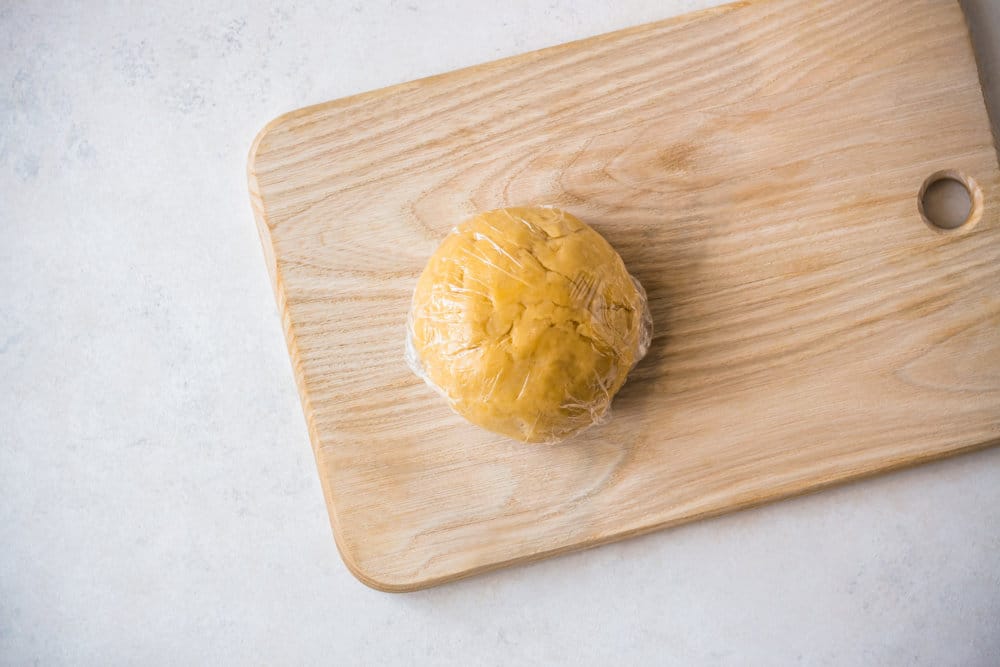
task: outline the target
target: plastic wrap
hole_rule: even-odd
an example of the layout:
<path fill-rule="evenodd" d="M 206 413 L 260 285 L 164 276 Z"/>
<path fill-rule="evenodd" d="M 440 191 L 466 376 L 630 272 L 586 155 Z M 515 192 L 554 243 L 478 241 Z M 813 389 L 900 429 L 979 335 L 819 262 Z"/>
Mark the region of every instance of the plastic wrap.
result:
<path fill-rule="evenodd" d="M 429 261 L 415 288 L 407 326 L 406 359 L 413 371 L 441 394 L 456 412 L 477 425 L 524 442 L 556 443 L 608 418 L 611 401 L 636 363 L 647 353 L 652 333 L 652 322 L 644 289 L 627 271 L 620 256 L 597 232 L 571 215 L 555 208 L 510 208 L 481 213 L 452 230 Z"/>

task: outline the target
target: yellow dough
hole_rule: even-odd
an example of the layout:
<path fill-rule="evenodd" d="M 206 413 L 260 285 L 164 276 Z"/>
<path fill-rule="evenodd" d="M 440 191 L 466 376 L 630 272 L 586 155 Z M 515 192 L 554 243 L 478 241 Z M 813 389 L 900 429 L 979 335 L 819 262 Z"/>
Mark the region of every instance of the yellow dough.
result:
<path fill-rule="evenodd" d="M 431 258 L 416 285 L 409 321 L 407 357 L 415 371 L 446 397 L 455 411 L 480 427 L 526 442 L 557 442 L 601 421 L 630 370 L 647 351 L 651 334 L 651 321 L 643 289 L 628 273 L 619 255 L 596 231 L 568 213 L 553 208 L 509 208 L 482 213 L 454 228 Z"/>

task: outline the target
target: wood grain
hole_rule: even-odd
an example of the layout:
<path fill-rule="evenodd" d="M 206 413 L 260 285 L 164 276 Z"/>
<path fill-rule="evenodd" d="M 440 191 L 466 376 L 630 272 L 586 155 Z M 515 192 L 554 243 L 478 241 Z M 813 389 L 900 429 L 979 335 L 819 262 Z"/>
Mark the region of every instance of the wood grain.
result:
<path fill-rule="evenodd" d="M 1000 441 L 1000 173 L 966 25 L 958 4 L 946 0 L 810 1 L 774 0 L 729 5 L 296 111 L 269 123 L 253 144 L 249 167 L 250 189 L 338 545 L 349 568 L 369 586 L 396 591 L 420 588 L 495 567 L 589 546 Z M 417 275 L 450 226 L 479 210 L 538 203 L 564 207 L 605 234 L 649 292 L 656 333 L 652 349 L 619 395 L 611 422 L 557 447 L 517 444 L 468 425 L 407 369 L 403 361 L 404 320 Z M 938 234 L 921 221 L 916 195 L 930 173 L 955 169 L 978 186 L 976 222 Z"/>

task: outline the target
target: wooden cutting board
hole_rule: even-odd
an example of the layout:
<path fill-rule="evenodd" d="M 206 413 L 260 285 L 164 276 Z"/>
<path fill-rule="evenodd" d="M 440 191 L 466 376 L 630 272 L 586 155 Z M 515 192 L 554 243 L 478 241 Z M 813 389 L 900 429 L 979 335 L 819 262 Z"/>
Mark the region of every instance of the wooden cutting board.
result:
<path fill-rule="evenodd" d="M 959 4 L 948 0 L 811 1 L 776 0 L 740 3 L 573 43 L 296 111 L 274 120 L 257 136 L 248 163 L 251 194 L 339 550 L 351 571 L 370 586 L 394 592 L 424 587 L 496 567 L 594 545 L 1000 441 L 1000 174 L 969 36 Z M 616 400 L 611 422 L 557 446 L 523 445 L 478 429 L 455 415 L 403 362 L 404 323 L 416 276 L 449 228 L 478 210 L 537 203 L 564 207 L 603 233 L 648 290 L 655 324 L 654 344 Z M 974 196 L 969 222 L 944 232 L 923 222 L 917 195 L 929 177 L 944 170 L 965 181 Z"/>

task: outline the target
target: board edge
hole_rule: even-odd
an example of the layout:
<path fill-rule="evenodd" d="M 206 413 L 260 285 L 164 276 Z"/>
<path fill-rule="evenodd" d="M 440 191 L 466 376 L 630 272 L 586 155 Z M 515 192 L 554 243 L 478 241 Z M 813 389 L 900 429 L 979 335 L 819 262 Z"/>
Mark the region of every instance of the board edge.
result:
<path fill-rule="evenodd" d="M 371 99 L 375 99 L 433 83 L 440 79 L 457 75 L 478 73 L 533 58 L 547 57 L 564 50 L 569 50 L 582 44 L 609 41 L 656 27 L 663 27 L 678 23 L 688 23 L 722 16 L 747 7 L 771 4 L 778 0 L 731 0 L 721 4 L 616 29 L 495 59 L 480 62 L 432 74 L 350 94 L 330 100 L 295 108 L 281 114 L 265 125 L 256 138 L 251 149 L 251 161 L 256 147 L 263 135 L 271 132 L 280 125 L 322 112 L 352 105 Z"/>
<path fill-rule="evenodd" d="M 994 153 L 1000 170 L 1000 108 L 996 109 L 991 108 L 990 97 L 987 93 L 989 89 L 986 78 L 985 68 L 987 64 L 981 62 L 976 36 L 977 31 L 973 24 L 966 2 L 962 0 L 954 0 L 963 19 L 968 43 L 976 69 L 980 95 L 982 99 L 993 144 Z M 1000 97 L 996 101 L 1000 105 Z"/>
<path fill-rule="evenodd" d="M 281 269 L 274 251 L 274 244 L 268 220 L 267 209 L 257 176 L 257 159 L 262 146 L 269 134 L 289 120 L 297 116 L 299 111 L 292 111 L 280 115 L 269 122 L 257 133 L 249 149 L 246 168 L 249 196 L 266 266 L 270 279 L 294 377 L 307 427 L 309 438 L 336 547 L 343 562 L 351 574 L 362 583 L 374 589 L 386 592 L 402 592 L 415 589 L 380 580 L 362 567 L 346 545 L 346 541 L 341 534 L 335 505 L 327 476 L 323 472 L 319 434 L 315 427 L 311 402 L 300 367 L 300 357 L 297 340 L 291 326 Z"/>
<path fill-rule="evenodd" d="M 452 574 L 424 579 L 414 578 L 402 584 L 371 583 L 363 578 L 348 563 L 348 569 L 365 584 L 380 591 L 393 593 L 414 592 L 454 582 L 498 570 L 528 564 L 550 558 L 582 551 L 678 527 L 695 522 L 754 509 L 794 498 L 817 494 L 836 487 L 844 487 L 878 476 L 889 475 L 930 463 L 942 461 L 1000 446 L 1000 439 L 987 440 L 951 449 L 938 451 L 915 457 L 901 457 L 885 465 L 872 466 L 850 471 L 842 475 L 832 475 L 819 483 L 802 486 L 791 482 L 774 494 L 758 494 L 737 503 L 718 508 L 712 508 L 648 525 L 576 543 L 458 571 Z"/>

